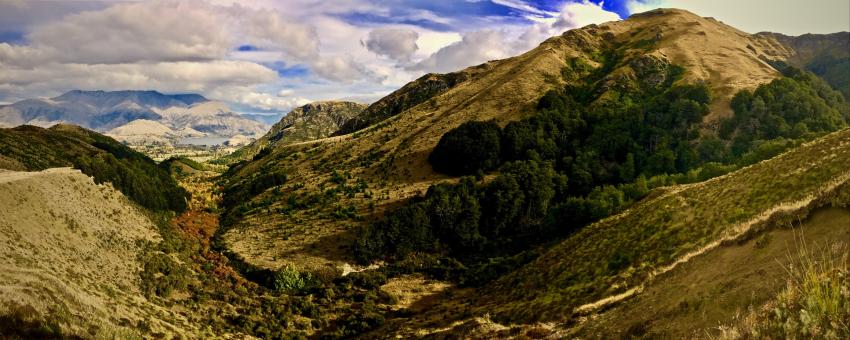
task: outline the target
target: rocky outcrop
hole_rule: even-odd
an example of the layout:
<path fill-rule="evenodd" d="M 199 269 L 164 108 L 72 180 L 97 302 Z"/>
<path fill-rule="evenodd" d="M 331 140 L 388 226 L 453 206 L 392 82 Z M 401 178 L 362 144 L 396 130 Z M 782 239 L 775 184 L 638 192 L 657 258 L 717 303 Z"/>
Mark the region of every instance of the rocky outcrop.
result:
<path fill-rule="evenodd" d="M 307 104 L 294 109 L 273 126 L 265 135 L 246 146 L 223 158 L 227 162 L 251 159 L 263 149 L 281 145 L 286 145 L 294 143 L 314 140 L 327 137 L 340 129 L 344 124 L 357 115 L 362 113 L 366 105 L 358 103 L 343 101 L 321 101 Z"/>

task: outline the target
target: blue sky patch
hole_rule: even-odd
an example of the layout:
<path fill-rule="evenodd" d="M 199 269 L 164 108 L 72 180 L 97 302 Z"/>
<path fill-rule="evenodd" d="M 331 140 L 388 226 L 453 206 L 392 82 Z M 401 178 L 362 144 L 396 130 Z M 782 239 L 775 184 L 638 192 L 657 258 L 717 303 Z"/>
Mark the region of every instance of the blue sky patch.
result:
<path fill-rule="evenodd" d="M 19 31 L 0 31 L 0 43 L 19 44 L 17 45 L 24 44 L 26 40 L 23 32 Z"/>
<path fill-rule="evenodd" d="M 237 51 L 243 52 L 254 51 L 259 51 L 259 48 L 255 47 L 257 46 L 249 45 L 242 45 L 237 48 Z"/>
<path fill-rule="evenodd" d="M 262 64 L 276 71 L 279 77 L 286 78 L 292 78 L 305 77 L 309 75 L 310 71 L 308 67 L 301 65 L 288 65 L 284 62 L 278 61 L 278 62 Z"/>

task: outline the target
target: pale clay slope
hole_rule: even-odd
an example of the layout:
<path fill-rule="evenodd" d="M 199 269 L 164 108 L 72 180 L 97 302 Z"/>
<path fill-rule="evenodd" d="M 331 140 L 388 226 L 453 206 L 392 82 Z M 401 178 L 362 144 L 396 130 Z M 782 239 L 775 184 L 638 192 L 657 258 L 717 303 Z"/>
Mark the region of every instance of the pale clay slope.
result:
<path fill-rule="evenodd" d="M 162 319 L 181 320 L 181 318 L 148 302 L 142 295 L 138 286 L 140 265 L 136 259 L 141 250 L 137 241 L 155 241 L 159 238 L 154 225 L 121 194 L 108 185 L 98 185 L 79 171 L 67 167 L 36 172 L 16 172 L 0 170 L 0 276 L 0 313 L 6 313 L 12 304 L 32 306 L 46 317 L 53 318 L 58 315 L 72 323 L 66 331 L 78 334 L 86 334 L 88 327 L 93 325 L 101 327 L 100 336 L 125 333 L 117 323 L 126 318 L 134 325 L 141 320 L 146 320 L 154 330 L 170 333 L 187 325 L 166 324 Z"/>

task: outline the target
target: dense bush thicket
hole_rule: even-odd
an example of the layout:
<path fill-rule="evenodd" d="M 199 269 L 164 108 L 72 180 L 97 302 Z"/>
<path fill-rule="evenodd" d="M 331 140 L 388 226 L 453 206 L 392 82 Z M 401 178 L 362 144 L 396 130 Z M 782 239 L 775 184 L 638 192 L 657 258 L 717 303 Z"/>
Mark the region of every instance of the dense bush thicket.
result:
<path fill-rule="evenodd" d="M 495 169 L 500 163 L 500 127 L 494 122 L 487 122 L 469 121 L 443 135 L 436 148 L 430 155 L 429 160 L 437 171 L 452 175 L 468 175 L 475 174 L 480 171 L 489 171 Z"/>
<path fill-rule="evenodd" d="M 735 115 L 722 123 L 719 133 L 721 138 L 732 140 L 730 151 L 733 156 L 739 156 L 752 150 L 756 141 L 774 140 L 779 138 L 790 139 L 798 139 L 837 130 L 845 126 L 850 118 L 850 108 L 841 94 L 834 90 L 822 80 L 811 73 L 785 66 L 783 72 L 786 76 L 759 87 L 754 92 L 741 91 L 733 98 L 732 105 Z"/>
<path fill-rule="evenodd" d="M 806 69 L 812 72 L 822 78 L 835 89 L 842 93 L 846 100 L 850 100 L 850 57 L 838 57 L 830 55 L 823 55 L 813 59 L 806 65 Z"/>
<path fill-rule="evenodd" d="M 499 128 L 494 122 L 469 122 L 445 134 L 429 159 L 435 169 L 450 174 L 480 174 L 500 166 L 500 174 L 488 184 L 476 184 L 472 178 L 466 178 L 456 185 L 441 184 L 431 187 L 425 195 L 362 230 L 355 248 L 356 256 L 364 263 L 381 256 L 401 258 L 410 253 L 420 251 L 443 253 L 463 259 L 479 259 L 483 255 L 509 255 L 554 236 L 568 233 L 590 221 L 612 213 L 646 193 L 648 184 L 644 175 L 684 172 L 699 164 L 697 153 L 689 142 L 697 137 L 695 124 L 701 120 L 710 98 L 707 87 L 703 85 L 671 86 L 671 80 L 665 87 L 627 93 L 605 105 L 592 105 L 584 90 L 578 99 L 569 91 L 548 93 L 538 102 L 539 115 Z"/>
<path fill-rule="evenodd" d="M 109 182 L 118 190 L 132 200 L 147 208 L 158 211 L 167 210 L 181 212 L 186 209 L 188 194 L 171 176 L 169 171 L 158 166 L 153 160 L 106 136 L 74 126 L 58 125 L 49 129 L 27 126 L 10 129 L 0 129 L 0 155 L 19 162 L 26 170 L 36 171 L 54 167 L 73 167 L 94 178 L 97 183 Z"/>
<path fill-rule="evenodd" d="M 656 87 L 635 86 L 621 91 L 609 89 L 601 94 L 593 88 L 593 74 L 585 85 L 570 84 L 564 92 L 552 91 L 540 98 L 537 115 L 499 128 L 492 123 L 467 123 L 447 133 L 435 149 L 430 160 L 436 170 L 452 174 L 480 174 L 498 167 L 499 173 L 493 181 L 476 183 L 473 178 L 464 178 L 457 184 L 433 185 L 426 194 L 360 230 L 355 246 L 355 254 L 360 261 L 368 262 L 378 258 L 403 259 L 415 252 L 432 253 L 459 259 L 469 271 L 492 277 L 521 261 L 504 260 L 537 244 L 566 235 L 594 221 L 614 213 L 643 196 L 652 188 L 665 185 L 701 181 L 776 155 L 804 139 L 845 126 L 848 116 L 843 98 L 810 73 L 788 68 L 785 77 L 760 87 L 754 93 L 742 92 L 734 101 L 735 116 L 724 124 L 723 139 L 713 137 L 699 138 L 698 125 L 708 110 L 710 91 L 704 84 L 672 85 L 682 70 L 671 66 L 666 70 L 667 81 Z M 484 150 L 501 152 L 465 162 L 483 154 Z M 466 282 L 481 282 L 468 275 L 464 275 Z"/>

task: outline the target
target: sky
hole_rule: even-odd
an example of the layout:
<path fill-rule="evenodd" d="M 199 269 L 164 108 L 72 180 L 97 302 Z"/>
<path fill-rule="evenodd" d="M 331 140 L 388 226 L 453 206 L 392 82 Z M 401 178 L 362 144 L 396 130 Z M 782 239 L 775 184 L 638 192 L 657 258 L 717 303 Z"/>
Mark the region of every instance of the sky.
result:
<path fill-rule="evenodd" d="M 793 35 L 850 31 L 850 0 L 607 0 L 268 0 L 238 1 L 230 0 L 0 0 L 0 104 L 30 98 L 55 96 L 70 90 L 156 90 L 166 93 L 196 93 L 227 103 L 239 113 L 285 113 L 294 107 L 318 100 L 349 100 L 370 103 L 428 72 L 449 72 L 526 52 L 547 38 L 589 24 L 625 19 L 631 14 L 661 7 L 684 8 L 703 16 L 711 16 L 747 32 L 770 31 Z"/>

